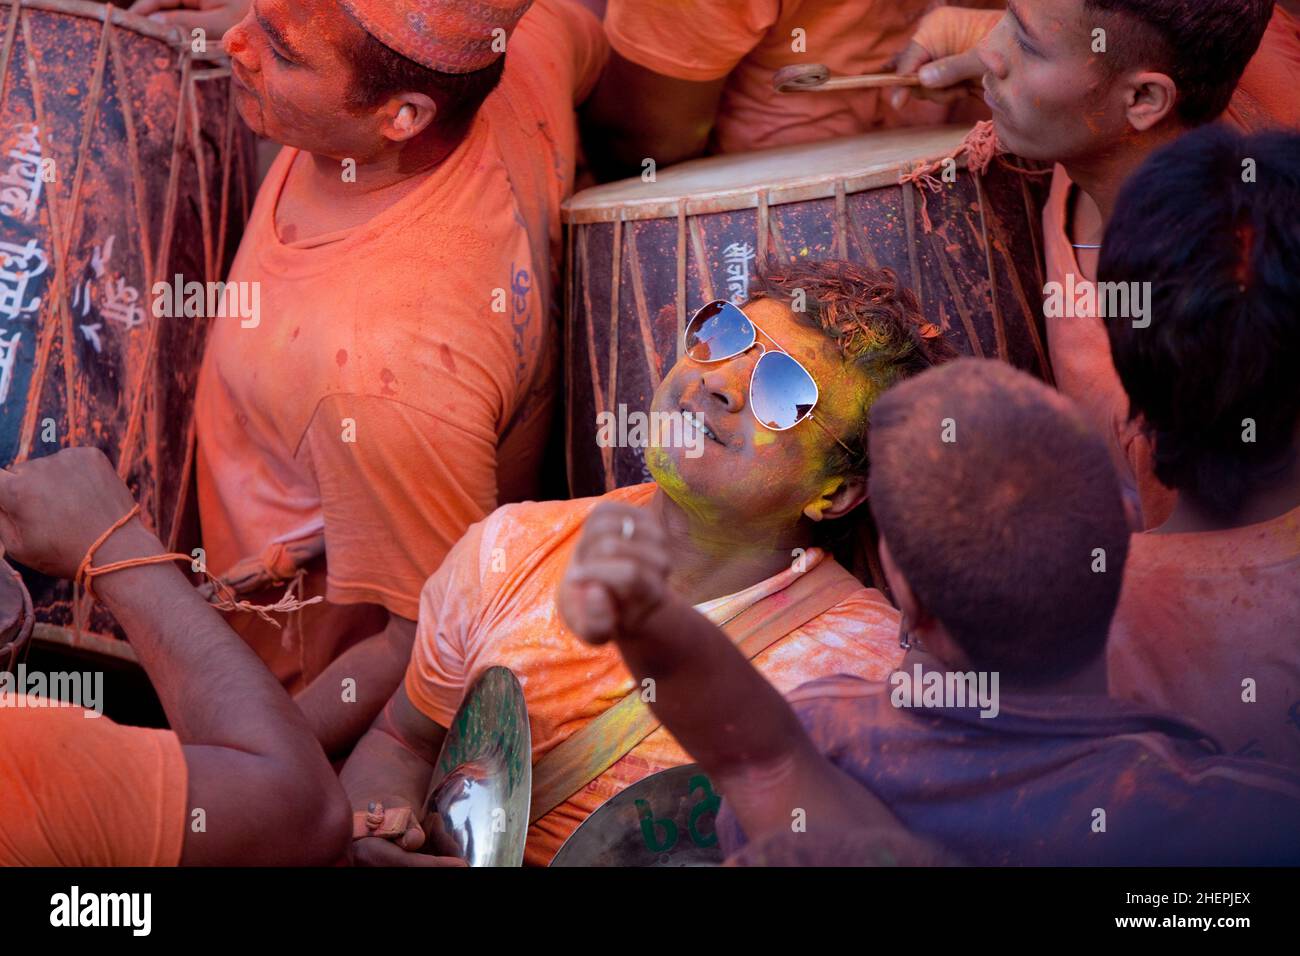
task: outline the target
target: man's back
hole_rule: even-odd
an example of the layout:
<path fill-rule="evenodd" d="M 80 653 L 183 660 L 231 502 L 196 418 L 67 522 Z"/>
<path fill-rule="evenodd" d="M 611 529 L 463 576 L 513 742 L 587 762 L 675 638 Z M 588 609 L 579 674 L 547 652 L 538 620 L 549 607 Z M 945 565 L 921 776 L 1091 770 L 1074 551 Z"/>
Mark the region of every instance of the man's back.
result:
<path fill-rule="evenodd" d="M 1217 756 L 1217 748 L 1201 731 L 1179 718 L 1104 697 L 1002 695 L 997 717 L 982 718 L 978 709 L 902 709 L 891 704 L 891 685 L 838 676 L 804 685 L 789 697 L 818 748 L 837 766 L 883 800 L 911 832 L 938 843 L 973 865 L 1169 865 L 1294 864 L 1300 861 L 1300 778 L 1284 769 L 1253 761 Z M 738 834 L 728 822 L 724 844 L 731 853 Z"/>
<path fill-rule="evenodd" d="M 1300 536 L 1300 509 L 1268 522 L 1216 532 L 1142 535 L 1135 537 L 1125 575 L 1125 586 L 1108 645 L 1108 669 L 1114 695 L 1187 715 L 1214 734 L 1230 753 L 1266 759 L 1300 771 Z"/>

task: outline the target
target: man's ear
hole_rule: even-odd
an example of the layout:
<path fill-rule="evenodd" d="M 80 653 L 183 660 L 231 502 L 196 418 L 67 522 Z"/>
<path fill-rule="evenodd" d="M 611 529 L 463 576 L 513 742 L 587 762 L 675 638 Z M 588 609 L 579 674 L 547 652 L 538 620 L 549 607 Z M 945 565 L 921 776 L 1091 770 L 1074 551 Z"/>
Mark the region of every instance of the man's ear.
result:
<path fill-rule="evenodd" d="M 844 517 L 866 501 L 868 496 L 868 484 L 866 476 L 851 475 L 829 478 L 818 497 L 804 508 L 803 514 L 812 521 L 833 520 Z"/>
<path fill-rule="evenodd" d="M 969 659 L 944 626 L 920 601 L 896 563 L 883 534 L 879 541 L 879 557 L 894 603 L 903 615 L 911 637 L 919 642 L 926 653 L 942 662 L 946 666 L 955 670 L 972 670 Z"/>
<path fill-rule="evenodd" d="M 424 94 L 416 93 L 406 93 L 391 98 L 380 108 L 381 133 L 392 142 L 401 143 L 414 139 L 430 127 L 436 118 L 438 110 L 436 101 Z"/>
<path fill-rule="evenodd" d="M 878 552 L 885 577 L 895 604 L 913 627 L 923 618 L 927 616 L 927 612 L 922 608 L 906 578 L 898 567 L 883 535 L 880 535 L 878 545 Z"/>
<path fill-rule="evenodd" d="M 1126 116 L 1130 125 L 1139 132 L 1146 132 L 1154 128 L 1174 113 L 1178 96 L 1177 84 L 1169 75 L 1158 72 L 1142 72 L 1128 79 L 1126 85 Z"/>

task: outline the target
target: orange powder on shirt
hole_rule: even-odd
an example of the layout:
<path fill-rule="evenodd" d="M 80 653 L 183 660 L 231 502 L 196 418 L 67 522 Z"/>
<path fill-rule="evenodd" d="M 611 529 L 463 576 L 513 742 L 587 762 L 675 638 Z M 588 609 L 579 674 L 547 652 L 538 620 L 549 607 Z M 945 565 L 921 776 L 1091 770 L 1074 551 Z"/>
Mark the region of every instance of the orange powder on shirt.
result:
<path fill-rule="evenodd" d="M 1269 128 L 1300 129 L 1300 19 L 1277 4 L 1259 49 L 1249 64 L 1226 114 L 1227 120 L 1248 133 Z"/>
<path fill-rule="evenodd" d="M 776 93 L 771 82 L 776 71 L 792 64 L 822 63 L 834 74 L 852 75 L 882 72 L 888 61 L 906 47 L 918 22 L 930 5 L 929 0 L 746 0 L 609 0 L 605 24 L 612 48 L 626 59 L 662 75 L 689 81 L 705 82 L 727 77 L 714 134 L 715 152 L 728 153 L 811 142 L 904 125 L 927 125 L 942 122 L 947 110 L 930 103 L 912 102 L 902 116 L 888 105 L 886 91 L 864 90 L 786 94 Z M 805 44 L 801 50 L 794 48 L 801 35 Z"/>
<path fill-rule="evenodd" d="M 87 718 L 80 707 L 35 708 L 0 707 L 0 862 L 0 866 L 174 866 L 180 863 L 187 820 L 187 768 L 180 740 L 173 732 L 120 726 L 105 717 Z"/>
<path fill-rule="evenodd" d="M 506 506 L 470 530 L 427 585 L 421 597 L 419 628 L 404 687 L 415 707 L 438 724 L 448 727 L 468 685 L 488 666 L 508 666 L 519 678 L 527 701 L 535 763 L 555 747 L 626 696 L 635 686 L 615 646 L 590 647 L 567 630 L 554 599 L 587 515 L 604 500 L 644 507 L 657 488 L 651 484 L 619 490 L 597 499 Z M 754 659 L 755 666 L 783 693 L 817 676 L 844 673 L 882 681 L 901 659 L 898 614 L 878 591 L 866 588 L 774 644 Z M 650 774 L 691 760 L 662 726 L 594 781 L 530 827 L 525 861 L 537 865 L 547 863 L 567 838 L 603 801 Z M 744 591 L 697 607 L 705 615 L 722 621 L 794 581 L 795 573 L 788 570 Z M 825 557 L 814 548 L 807 554 L 808 570 Z"/>
<path fill-rule="evenodd" d="M 1111 693 L 1185 715 L 1210 731 L 1231 753 L 1259 757 L 1300 770 L 1300 509 L 1272 521 L 1217 533 L 1141 534 L 1133 538 L 1120 605 L 1113 624 L 1107 652 Z"/>
<path fill-rule="evenodd" d="M 525 498 L 533 492 L 550 423 L 557 362 L 553 308 L 561 261 L 559 205 L 572 189 L 577 136 L 574 106 L 595 82 L 607 51 L 598 20 L 572 0 L 541 0 L 524 18 L 512 40 L 502 85 L 487 99 L 464 142 L 403 199 L 360 227 L 299 242 L 282 242 L 273 221 L 298 151 L 286 148 L 267 177 L 229 280 L 261 284 L 261 324 L 246 329 L 238 319 L 216 320 L 206 355 L 197 398 L 199 500 L 208 567 L 217 575 L 283 541 L 324 535 L 327 573 L 309 577 L 306 598 L 324 593 L 332 606 L 367 603 L 414 620 L 421 586 L 465 529 L 491 512 L 502 494 Z M 250 619 L 237 622 L 242 634 L 290 687 L 307 682 L 343 648 L 350 628 L 330 625 L 328 606 L 301 621 L 320 648 L 296 647 L 302 627 L 289 636 Z"/>

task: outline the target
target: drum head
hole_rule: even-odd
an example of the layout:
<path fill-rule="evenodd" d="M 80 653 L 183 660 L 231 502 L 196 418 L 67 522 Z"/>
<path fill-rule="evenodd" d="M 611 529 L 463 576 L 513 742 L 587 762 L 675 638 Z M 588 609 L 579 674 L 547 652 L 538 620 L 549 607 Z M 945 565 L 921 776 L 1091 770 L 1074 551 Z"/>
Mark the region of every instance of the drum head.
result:
<path fill-rule="evenodd" d="M 532 773 L 531 736 L 523 690 L 511 670 L 497 666 L 486 670 L 470 689 L 453 720 L 436 763 L 422 819 L 435 811 L 441 815 L 447 833 L 459 843 L 461 856 L 473 866 L 518 866 L 522 865 L 531 801 Z"/>
<path fill-rule="evenodd" d="M 840 184 L 847 194 L 899 184 L 900 175 L 914 166 L 952 156 L 970 131 L 966 126 L 890 130 L 807 145 L 783 147 L 734 156 L 719 156 L 690 161 L 656 172 L 652 183 L 638 177 L 588 189 L 564 203 L 565 219 L 570 224 L 666 218 L 757 208 L 761 198 L 771 205 L 834 197 Z"/>
<path fill-rule="evenodd" d="M 632 785 L 602 804 L 568 839 L 551 862 L 552 867 L 581 866 L 673 867 L 721 865 L 723 858 L 714 825 L 721 800 L 697 763 L 658 772 Z"/>

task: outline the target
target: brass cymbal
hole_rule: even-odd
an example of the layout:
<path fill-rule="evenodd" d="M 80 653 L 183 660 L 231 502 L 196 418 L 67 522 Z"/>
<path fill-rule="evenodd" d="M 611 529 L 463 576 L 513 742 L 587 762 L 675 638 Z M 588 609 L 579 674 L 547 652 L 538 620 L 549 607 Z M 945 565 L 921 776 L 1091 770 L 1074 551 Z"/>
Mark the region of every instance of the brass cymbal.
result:
<path fill-rule="evenodd" d="M 422 818 L 435 811 L 441 815 L 447 833 L 458 843 L 461 855 L 472 866 L 520 866 L 523 859 L 531 799 L 532 779 L 531 735 L 523 692 L 518 680 L 507 667 L 490 667 L 473 683 L 452 722 L 438 758 Z"/>
<path fill-rule="evenodd" d="M 554 858 L 550 866 L 618 866 L 641 867 L 668 866 L 716 866 L 724 862 L 714 825 L 721 800 L 698 764 L 691 764 L 659 772 L 643 779 L 606 801 L 571 835 Z"/>

